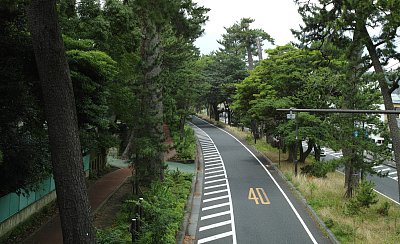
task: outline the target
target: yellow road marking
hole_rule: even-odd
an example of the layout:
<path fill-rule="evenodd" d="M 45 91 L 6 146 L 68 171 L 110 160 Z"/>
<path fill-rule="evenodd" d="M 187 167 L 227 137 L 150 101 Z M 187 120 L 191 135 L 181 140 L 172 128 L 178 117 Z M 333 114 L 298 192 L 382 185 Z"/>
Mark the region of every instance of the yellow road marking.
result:
<path fill-rule="evenodd" d="M 257 205 L 261 203 L 261 204 L 265 205 L 270 204 L 269 198 L 268 197 L 264 189 L 262 188 L 255 188 L 257 190 L 254 190 L 254 188 L 250 188 L 249 187 L 248 200 L 253 200 Z"/>

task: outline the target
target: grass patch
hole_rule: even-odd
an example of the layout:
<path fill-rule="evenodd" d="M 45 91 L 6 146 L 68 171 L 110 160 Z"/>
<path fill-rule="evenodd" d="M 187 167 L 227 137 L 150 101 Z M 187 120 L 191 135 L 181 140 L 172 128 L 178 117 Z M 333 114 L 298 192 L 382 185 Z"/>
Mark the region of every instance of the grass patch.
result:
<path fill-rule="evenodd" d="M 287 155 L 281 153 L 281 163 L 279 167 L 286 179 L 291 182 L 301 193 L 308 203 L 341 243 L 400 243 L 400 207 L 382 196 L 378 195 L 378 203 L 374 204 L 355 215 L 350 215 L 346 213 L 346 207 L 349 200 L 343 197 L 345 192 L 344 183 L 344 177 L 341 173 L 335 172 L 328 173 L 326 178 L 318 178 L 302 175 L 294 176 L 294 168 L 293 164 L 283 160 L 287 158 Z M 224 126 L 241 139 L 245 139 L 247 143 L 253 146 L 259 151 L 270 159 L 273 163 L 278 164 L 278 150 L 272 147 L 262 140 L 258 140 L 255 145 L 249 132 L 242 132 L 241 129 L 228 126 Z M 299 164 L 300 168 L 306 164 Z"/>

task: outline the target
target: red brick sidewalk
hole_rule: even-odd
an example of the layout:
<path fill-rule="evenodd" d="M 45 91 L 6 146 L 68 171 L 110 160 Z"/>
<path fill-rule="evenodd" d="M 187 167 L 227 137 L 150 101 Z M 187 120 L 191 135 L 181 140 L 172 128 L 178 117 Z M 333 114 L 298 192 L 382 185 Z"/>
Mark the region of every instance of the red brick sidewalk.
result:
<path fill-rule="evenodd" d="M 122 184 L 125 180 L 125 179 L 131 175 L 131 169 L 127 168 L 123 168 L 112 172 L 104 176 L 95 182 L 88 190 L 89 199 L 92 211 L 96 211 Z M 41 227 L 40 230 L 23 242 L 26 244 L 36 243 L 39 244 L 54 244 L 63 243 L 62 238 L 62 233 L 60 219 L 58 215 L 51 219 L 48 223 Z"/>

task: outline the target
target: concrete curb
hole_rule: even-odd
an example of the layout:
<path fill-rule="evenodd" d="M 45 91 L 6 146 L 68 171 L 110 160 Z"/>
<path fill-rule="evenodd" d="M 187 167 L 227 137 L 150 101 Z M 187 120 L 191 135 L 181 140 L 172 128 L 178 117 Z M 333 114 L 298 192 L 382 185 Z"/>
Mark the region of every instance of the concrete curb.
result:
<path fill-rule="evenodd" d="M 195 174 L 192 179 L 191 191 L 188 198 L 185 208 L 185 212 L 184 219 L 181 226 L 180 230 L 177 234 L 176 243 L 181 244 L 181 243 L 190 244 L 195 243 L 196 237 L 197 227 L 200 210 L 200 202 L 198 198 L 201 198 L 202 184 L 202 159 L 201 148 L 198 139 L 196 139 L 197 151 L 195 163 L 196 163 L 196 167 Z"/>

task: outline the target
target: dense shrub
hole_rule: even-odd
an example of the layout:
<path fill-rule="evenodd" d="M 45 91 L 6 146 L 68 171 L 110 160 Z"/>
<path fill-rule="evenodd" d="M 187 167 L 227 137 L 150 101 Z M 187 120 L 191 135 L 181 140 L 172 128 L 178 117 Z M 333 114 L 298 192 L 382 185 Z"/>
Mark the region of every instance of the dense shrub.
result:
<path fill-rule="evenodd" d="M 173 134 L 174 146 L 177 152 L 177 157 L 184 160 L 193 159 L 195 158 L 196 150 L 196 139 L 195 134 L 192 128 L 188 126 L 185 126 L 185 134 L 182 140 L 180 140 L 179 135 L 180 134 L 175 133 Z"/>
<path fill-rule="evenodd" d="M 173 171 L 168 173 L 166 179 L 162 182 L 155 182 L 151 187 L 144 195 L 143 208 L 144 214 L 139 232 L 139 239 L 138 243 L 148 244 L 151 243 L 157 244 L 162 243 L 176 243 L 176 234 L 179 229 L 184 216 L 184 210 L 191 185 L 191 175 L 181 173 L 178 171 Z"/>
<path fill-rule="evenodd" d="M 316 177 L 321 178 L 326 178 L 327 173 L 335 171 L 335 170 L 337 166 L 337 162 L 333 160 L 329 161 L 316 161 L 310 164 L 300 168 L 302 173 L 307 175 Z"/>

